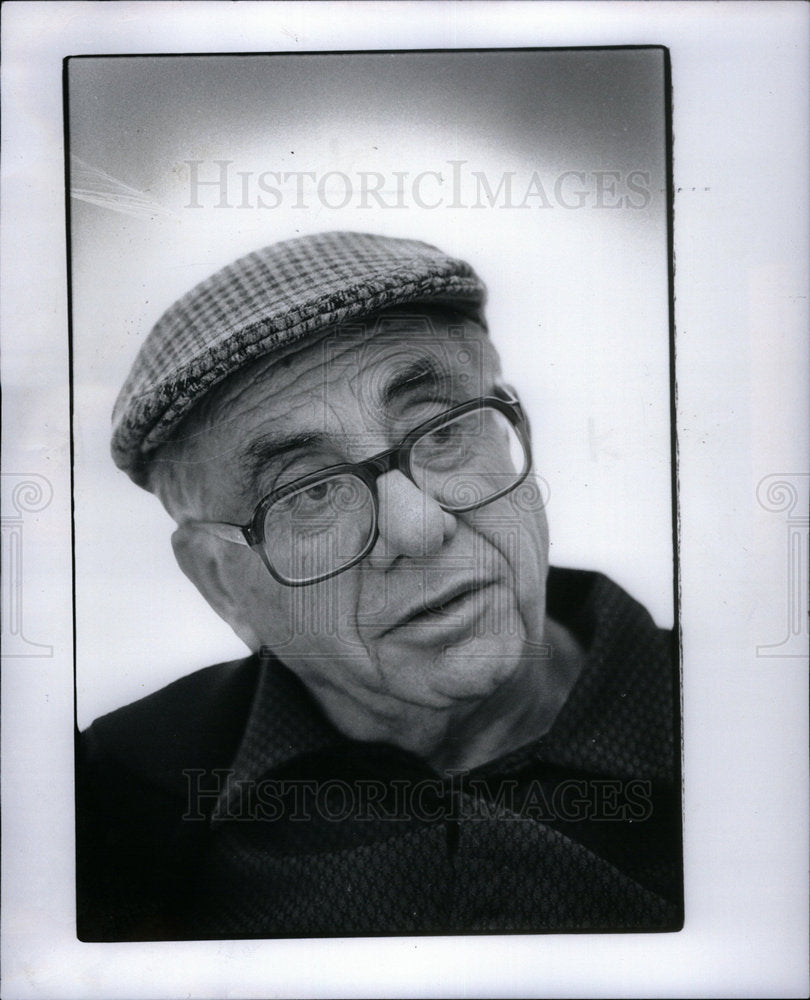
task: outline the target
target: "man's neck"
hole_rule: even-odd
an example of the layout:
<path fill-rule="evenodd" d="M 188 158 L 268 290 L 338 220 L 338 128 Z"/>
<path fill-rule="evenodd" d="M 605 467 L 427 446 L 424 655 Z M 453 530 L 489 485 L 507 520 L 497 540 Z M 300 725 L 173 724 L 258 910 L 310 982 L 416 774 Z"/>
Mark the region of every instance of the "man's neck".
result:
<path fill-rule="evenodd" d="M 543 647 L 536 653 L 526 654 L 510 677 L 487 698 L 472 705 L 463 703 L 447 708 L 436 709 L 398 704 L 396 713 L 386 711 L 370 712 L 368 704 L 359 705 L 351 699 L 318 698 L 324 711 L 344 734 L 359 741 L 391 743 L 422 758 L 439 773 L 452 769 L 469 770 L 512 751 L 541 736 L 551 728 L 578 678 L 584 662 L 584 653 L 574 636 L 562 625 L 547 618 Z"/>
<path fill-rule="evenodd" d="M 469 770 L 513 751 L 548 732 L 559 714 L 580 674 L 584 661 L 584 654 L 578 642 L 566 628 L 549 620 L 546 627 L 547 655 L 527 657 L 508 683 L 500 687 L 491 698 L 471 711 L 453 720 L 443 737 L 431 752 L 423 755 L 438 772 L 454 769 Z"/>

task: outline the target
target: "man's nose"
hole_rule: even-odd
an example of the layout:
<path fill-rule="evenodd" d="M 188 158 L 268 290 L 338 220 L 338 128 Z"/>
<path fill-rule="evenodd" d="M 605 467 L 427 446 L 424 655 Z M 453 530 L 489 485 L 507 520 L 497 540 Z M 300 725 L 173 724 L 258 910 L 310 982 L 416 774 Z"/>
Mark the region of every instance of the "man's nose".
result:
<path fill-rule="evenodd" d="M 425 493 L 400 471 L 394 470 L 379 477 L 377 484 L 379 503 L 379 538 L 371 554 L 371 560 L 392 560 L 399 556 L 419 557 L 428 556 L 439 551 L 444 543 L 452 538 L 456 530 L 457 521 L 455 516 L 443 510 L 435 499 Z"/>

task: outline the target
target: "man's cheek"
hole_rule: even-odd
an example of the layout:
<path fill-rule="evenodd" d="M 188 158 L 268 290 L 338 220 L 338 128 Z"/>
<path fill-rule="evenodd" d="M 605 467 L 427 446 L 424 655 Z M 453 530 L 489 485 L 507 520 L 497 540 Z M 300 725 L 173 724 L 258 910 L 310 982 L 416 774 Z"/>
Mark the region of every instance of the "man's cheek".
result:
<path fill-rule="evenodd" d="M 297 636 L 305 631 L 306 616 L 301 612 L 304 605 L 296 588 L 287 587 L 274 580 L 261 562 L 257 565 L 242 566 L 241 591 L 241 616 L 246 618 L 260 639 L 261 645 L 268 648 L 278 655 L 293 646 Z"/>
<path fill-rule="evenodd" d="M 548 563 L 548 533 L 543 510 L 521 511 L 505 497 L 490 509 L 484 509 L 476 520 L 480 567 L 486 577 L 491 569 L 498 568 L 505 585 L 499 592 L 497 604 L 498 630 L 503 633 L 519 634 L 527 641 L 536 641 L 543 621 L 538 621 L 534 611 L 543 599 Z"/>
<path fill-rule="evenodd" d="M 296 652 L 304 645 L 307 649 L 326 651 L 335 656 L 355 650 L 359 644 L 356 627 L 357 581 L 351 570 L 320 583 L 298 588 L 283 588 L 284 593 L 277 593 L 273 608 L 272 628 L 275 644 L 274 651 L 282 655 L 285 651 Z"/>
<path fill-rule="evenodd" d="M 487 561 L 492 561 L 492 552 L 496 552 L 516 579 L 537 574 L 537 566 L 547 560 L 548 534 L 543 509 L 524 511 L 517 505 L 514 496 L 510 495 L 489 506 L 473 512 L 470 522 L 476 536 L 476 561 L 481 568 L 486 568 Z"/>
<path fill-rule="evenodd" d="M 541 657 L 547 655 L 543 638 L 545 627 L 546 582 L 549 562 L 549 536 L 545 517 L 543 513 L 536 517 L 527 519 L 522 526 L 522 532 L 526 542 L 519 551 L 516 573 L 518 584 L 518 597 L 526 641 L 529 646 L 536 646 Z"/>

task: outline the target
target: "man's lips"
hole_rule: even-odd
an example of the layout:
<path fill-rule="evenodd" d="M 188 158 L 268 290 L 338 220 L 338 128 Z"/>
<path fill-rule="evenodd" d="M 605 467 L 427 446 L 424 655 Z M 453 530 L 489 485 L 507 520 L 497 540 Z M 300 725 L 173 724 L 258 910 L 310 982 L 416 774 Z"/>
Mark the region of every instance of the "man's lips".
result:
<path fill-rule="evenodd" d="M 446 587 L 429 597 L 423 595 L 420 599 L 407 602 L 404 609 L 398 608 L 395 614 L 388 613 L 385 622 L 380 621 L 376 623 L 378 631 L 376 638 L 381 638 L 397 628 L 412 626 L 429 625 L 437 621 L 437 616 L 452 614 L 469 596 L 477 594 L 495 582 L 493 579 L 470 581 L 460 581 Z"/>

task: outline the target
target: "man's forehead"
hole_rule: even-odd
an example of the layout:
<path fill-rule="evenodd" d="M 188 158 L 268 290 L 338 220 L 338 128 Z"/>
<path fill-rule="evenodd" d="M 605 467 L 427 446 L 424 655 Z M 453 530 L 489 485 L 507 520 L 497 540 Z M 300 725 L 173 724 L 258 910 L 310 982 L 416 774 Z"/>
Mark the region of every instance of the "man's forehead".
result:
<path fill-rule="evenodd" d="M 475 322 L 436 310 L 418 312 L 393 311 L 376 317 L 373 321 L 335 329 L 315 343 L 291 347 L 281 354 L 265 357 L 225 380 L 211 395 L 204 409 L 208 425 L 221 425 L 239 415 L 241 408 L 260 405 L 279 414 L 334 394 L 361 396 L 368 405 L 385 408 L 412 383 L 424 385 L 430 376 L 439 382 L 452 381 L 460 393 L 479 394 L 497 371 L 497 357 L 484 331 Z"/>
<path fill-rule="evenodd" d="M 431 376 L 438 382 L 460 379 L 472 388 L 483 384 L 486 372 L 492 369 L 491 352 L 487 350 L 488 342 L 482 330 L 472 322 L 439 316 L 394 315 L 381 318 L 376 331 L 360 330 L 348 338 L 333 336 L 323 341 L 317 362 L 317 369 L 325 387 L 336 381 L 343 382 L 383 409 L 394 401 L 397 394 L 393 389 L 403 390 L 423 376 Z"/>

